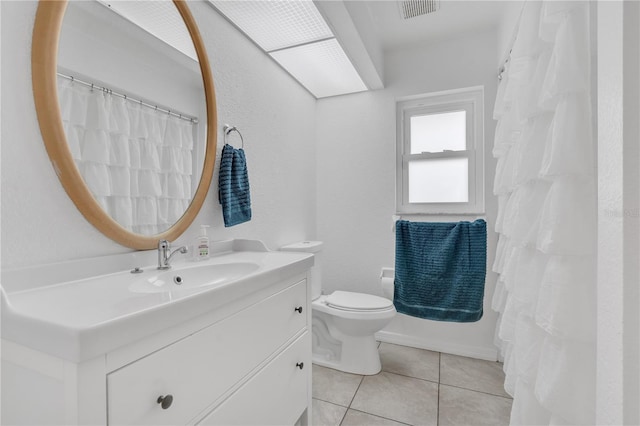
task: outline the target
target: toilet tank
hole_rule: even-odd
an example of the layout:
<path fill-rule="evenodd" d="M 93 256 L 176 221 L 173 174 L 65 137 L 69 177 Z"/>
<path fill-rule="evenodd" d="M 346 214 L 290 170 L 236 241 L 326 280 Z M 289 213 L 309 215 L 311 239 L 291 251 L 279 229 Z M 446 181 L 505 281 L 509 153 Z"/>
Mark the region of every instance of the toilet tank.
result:
<path fill-rule="evenodd" d="M 280 248 L 281 251 L 287 251 L 311 253 L 314 253 L 314 266 L 311 267 L 310 273 L 311 287 L 312 291 L 311 298 L 314 300 L 321 296 L 322 288 L 321 271 L 322 261 L 322 251 L 323 241 L 303 241 L 296 243 L 287 245 Z"/>

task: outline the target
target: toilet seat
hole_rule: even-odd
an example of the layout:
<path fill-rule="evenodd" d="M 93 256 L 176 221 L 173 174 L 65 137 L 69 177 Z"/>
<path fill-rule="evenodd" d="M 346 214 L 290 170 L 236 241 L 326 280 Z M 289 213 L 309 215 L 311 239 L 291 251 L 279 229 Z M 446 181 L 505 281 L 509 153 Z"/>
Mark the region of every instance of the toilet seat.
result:
<path fill-rule="evenodd" d="M 326 297 L 326 304 L 330 307 L 341 310 L 350 311 L 376 311 L 387 310 L 393 306 L 392 301 L 382 297 L 368 294 L 343 291 L 336 291 Z"/>

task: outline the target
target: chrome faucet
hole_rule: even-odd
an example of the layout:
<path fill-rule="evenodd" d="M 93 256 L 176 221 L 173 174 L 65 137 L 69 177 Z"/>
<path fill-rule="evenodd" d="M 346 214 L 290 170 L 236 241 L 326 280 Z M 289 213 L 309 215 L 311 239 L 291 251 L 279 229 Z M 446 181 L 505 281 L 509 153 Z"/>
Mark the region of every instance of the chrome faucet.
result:
<path fill-rule="evenodd" d="M 185 246 L 180 247 L 172 252 L 170 250 L 170 242 L 166 240 L 160 240 L 158 243 L 158 265 L 157 269 L 162 270 L 171 268 L 170 261 L 173 256 L 178 252 L 185 254 L 188 252 L 188 248 Z"/>

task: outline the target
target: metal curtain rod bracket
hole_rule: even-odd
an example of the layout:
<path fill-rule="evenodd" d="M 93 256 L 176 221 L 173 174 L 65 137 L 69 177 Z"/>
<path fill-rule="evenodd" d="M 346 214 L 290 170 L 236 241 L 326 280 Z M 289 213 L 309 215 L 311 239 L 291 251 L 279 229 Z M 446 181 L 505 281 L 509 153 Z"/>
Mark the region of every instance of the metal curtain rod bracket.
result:
<path fill-rule="evenodd" d="M 95 87 L 96 88 L 110 95 L 119 97 L 131 102 L 138 103 L 142 106 L 154 109 L 161 112 L 165 112 L 174 117 L 196 124 L 198 123 L 198 119 L 187 115 L 176 113 L 167 109 L 160 108 L 157 106 L 149 104 L 140 99 L 136 99 L 125 94 L 120 93 L 106 87 L 102 87 L 92 83 L 84 81 L 73 76 L 64 74 L 60 72 L 56 72 L 58 76 L 70 80 L 74 83 L 78 83 L 91 88 L 92 91 Z"/>
<path fill-rule="evenodd" d="M 242 150 L 244 147 L 244 143 L 243 138 L 241 133 L 235 126 L 231 126 L 227 124 L 226 123 L 223 127 L 224 137 L 224 143 L 227 144 L 227 140 L 228 136 L 231 132 L 237 132 L 240 137 L 241 141 L 241 146 Z"/>

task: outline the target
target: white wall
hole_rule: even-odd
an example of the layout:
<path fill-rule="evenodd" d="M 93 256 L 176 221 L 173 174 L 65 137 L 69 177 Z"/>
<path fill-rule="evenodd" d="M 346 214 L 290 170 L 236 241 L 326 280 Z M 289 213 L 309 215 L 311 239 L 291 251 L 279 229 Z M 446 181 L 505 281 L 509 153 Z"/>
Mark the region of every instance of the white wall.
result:
<path fill-rule="evenodd" d="M 105 85 L 109 88 L 158 106 L 176 112 L 204 118 L 206 111 L 204 88 L 198 63 L 119 15 L 112 10 L 96 2 L 73 2 L 68 3 L 63 22 L 58 51 L 58 67 L 77 77 L 85 77 L 93 83 Z"/>
<path fill-rule="evenodd" d="M 485 88 L 485 168 L 486 218 L 488 226 L 488 263 L 485 293 L 484 316 L 479 322 L 466 324 L 435 322 L 398 315 L 386 329 L 385 340 L 495 360 L 496 352 L 493 341 L 497 316 L 490 308 L 496 277 L 491 270 L 495 254 L 496 235 L 493 230 L 497 211 L 497 199 L 491 194 L 496 163 L 491 155 L 495 125 L 492 114 L 497 86 L 497 37 L 495 29 L 429 45 L 410 46 L 385 53 L 385 67 L 386 89 L 319 100 L 317 110 L 317 195 L 318 239 L 325 241 L 323 273 L 323 285 L 327 293 L 338 289 L 380 294 L 379 277 L 381 267 L 394 267 L 394 235 L 391 231 L 392 216 L 395 212 L 395 99 L 399 97 L 481 85 Z M 476 217 L 446 216 L 412 218 L 412 219 L 439 221 L 472 220 Z"/>
<path fill-rule="evenodd" d="M 636 2 L 598 2 L 597 15 L 598 151 L 598 228 L 597 359 L 596 418 L 598 424 L 639 424 L 640 374 L 638 363 L 639 356 L 640 326 L 638 307 L 640 300 L 638 285 L 640 252 L 639 151 L 640 84 L 637 77 L 640 67 L 640 50 L 639 43 L 640 7 Z"/>
<path fill-rule="evenodd" d="M 219 154 L 222 147 L 222 123 L 229 123 L 238 127 L 244 136 L 252 191 L 253 221 L 228 229 L 224 228 L 217 196 L 217 168 L 205 205 L 193 224 L 176 243 L 190 244 L 200 224 L 211 224 L 210 237 L 215 240 L 239 237 L 263 239 L 270 247 L 315 236 L 315 99 L 296 83 L 271 60 L 204 2 L 189 2 L 190 7 L 200 28 L 212 66 L 216 88 L 219 125 Z M 2 106 L 1 211 L 2 267 L 9 268 L 131 251 L 102 236 L 81 216 L 60 185 L 47 156 L 37 122 L 31 87 L 30 54 L 31 36 L 37 3 L 32 1 L 0 2 L 1 12 Z"/>

